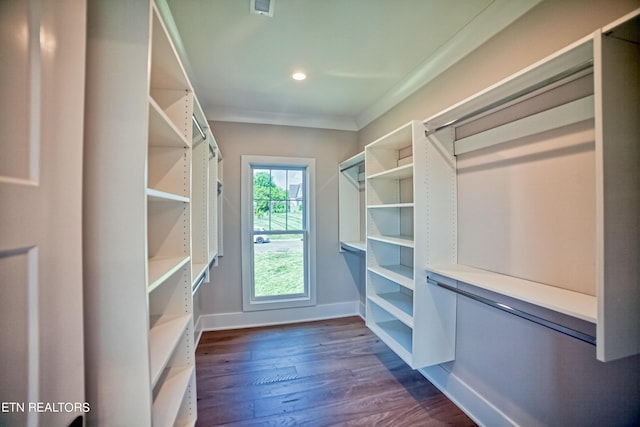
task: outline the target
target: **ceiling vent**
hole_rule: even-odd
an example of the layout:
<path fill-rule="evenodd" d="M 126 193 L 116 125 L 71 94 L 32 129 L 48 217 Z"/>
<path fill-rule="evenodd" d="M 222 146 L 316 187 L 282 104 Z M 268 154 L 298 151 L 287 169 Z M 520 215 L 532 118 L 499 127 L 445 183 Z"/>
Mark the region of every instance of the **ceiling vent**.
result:
<path fill-rule="evenodd" d="M 251 12 L 257 14 L 272 17 L 273 15 L 274 4 L 275 0 L 250 0 L 250 8 Z"/>

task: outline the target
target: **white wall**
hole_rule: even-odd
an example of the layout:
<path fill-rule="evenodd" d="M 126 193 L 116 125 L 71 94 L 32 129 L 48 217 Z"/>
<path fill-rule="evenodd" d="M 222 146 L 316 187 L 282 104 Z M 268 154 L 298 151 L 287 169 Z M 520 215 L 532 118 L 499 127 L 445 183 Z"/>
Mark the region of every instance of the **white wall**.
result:
<path fill-rule="evenodd" d="M 596 362 L 595 347 L 461 297 L 458 301 L 457 318 L 456 358 L 453 362 L 423 370 L 446 393 L 484 425 L 563 426 L 611 426 L 640 425 L 640 356 L 606 363 Z M 640 6 L 640 2 L 627 0 L 550 0 L 541 3 L 512 25 L 395 108 L 359 132 L 359 142 L 361 147 L 412 119 L 422 120 L 546 56 Z"/>
<path fill-rule="evenodd" d="M 198 307 L 204 329 L 244 326 L 262 323 L 282 322 L 352 314 L 356 314 L 364 291 L 360 284 L 360 261 L 357 255 L 338 253 L 338 181 L 337 170 L 339 162 L 357 153 L 358 149 L 357 136 L 355 132 L 294 127 L 222 122 L 210 122 L 211 128 L 224 156 L 223 216 L 224 220 L 224 257 L 220 258 L 219 266 L 212 270 L 212 283 L 202 286 L 198 298 Z M 317 277 L 317 307 L 288 310 L 273 310 L 255 313 L 242 313 L 241 272 L 240 215 L 240 158 L 242 154 L 276 156 L 311 157 L 316 159 L 316 201 L 317 245 L 316 249 Z"/>

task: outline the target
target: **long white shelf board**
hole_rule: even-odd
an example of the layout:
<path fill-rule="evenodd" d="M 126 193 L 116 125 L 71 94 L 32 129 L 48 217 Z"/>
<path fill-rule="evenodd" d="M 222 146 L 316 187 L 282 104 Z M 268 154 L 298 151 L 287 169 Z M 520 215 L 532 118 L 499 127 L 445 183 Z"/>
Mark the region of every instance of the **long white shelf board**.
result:
<path fill-rule="evenodd" d="M 367 208 L 370 209 L 376 209 L 397 208 L 413 208 L 415 203 L 411 202 L 409 203 L 394 203 L 384 204 L 368 205 Z"/>
<path fill-rule="evenodd" d="M 155 385 L 171 356 L 178 343 L 184 334 L 191 318 L 190 314 L 176 316 L 164 316 L 157 320 L 150 330 L 150 336 L 149 341 L 152 384 Z"/>
<path fill-rule="evenodd" d="M 158 104 L 152 97 L 149 97 L 149 145 L 153 146 L 189 148 L 190 144 L 177 128 Z"/>
<path fill-rule="evenodd" d="M 387 243 L 410 248 L 414 248 L 414 243 L 413 236 L 397 235 L 399 236 L 379 236 L 369 235 L 368 239 L 385 243 Z"/>
<path fill-rule="evenodd" d="M 147 188 L 146 193 L 149 201 L 162 202 L 168 202 L 166 201 L 176 202 L 189 203 L 190 201 L 189 197 L 187 197 L 167 192 L 160 190 L 149 188 Z"/>
<path fill-rule="evenodd" d="M 383 149 L 387 150 L 391 149 L 398 150 L 411 146 L 412 136 L 412 128 L 413 122 L 409 122 L 368 144 L 364 149 Z"/>
<path fill-rule="evenodd" d="M 398 320 L 388 320 L 390 321 L 376 322 L 367 322 L 367 326 L 388 346 L 402 359 L 411 366 L 413 366 L 412 359 L 412 353 L 413 349 L 412 340 L 412 335 L 411 331 L 408 327 Z"/>
<path fill-rule="evenodd" d="M 413 298 L 410 296 L 401 292 L 391 292 L 387 293 L 375 294 L 368 295 L 368 298 L 375 303 L 381 308 L 388 312 L 410 328 L 413 329 L 414 325 L 413 314 Z"/>
<path fill-rule="evenodd" d="M 185 256 L 181 257 L 153 257 L 148 260 L 148 275 L 149 285 L 147 289 L 149 293 L 159 286 L 167 279 L 185 265 L 190 260 L 190 256 Z"/>
<path fill-rule="evenodd" d="M 369 266 L 368 270 L 380 276 L 396 283 L 409 289 L 414 290 L 413 269 L 414 268 L 399 264 L 400 265 L 386 265 L 382 266 L 376 265 Z"/>
<path fill-rule="evenodd" d="M 159 394 L 154 401 L 152 413 L 153 421 L 153 426 L 173 426 L 177 418 L 180 407 L 192 376 L 194 372 L 194 367 L 183 367 L 185 368 L 172 369 L 171 375 L 167 378 L 163 384 Z"/>
<path fill-rule="evenodd" d="M 413 176 L 413 163 L 410 163 L 391 169 L 376 173 L 368 176 L 367 179 L 388 179 L 392 180 L 408 178 Z"/>
<path fill-rule="evenodd" d="M 452 265 L 429 265 L 426 271 L 431 272 L 513 298 L 594 323 L 597 321 L 597 297 L 548 285 L 493 272 L 458 264 Z"/>

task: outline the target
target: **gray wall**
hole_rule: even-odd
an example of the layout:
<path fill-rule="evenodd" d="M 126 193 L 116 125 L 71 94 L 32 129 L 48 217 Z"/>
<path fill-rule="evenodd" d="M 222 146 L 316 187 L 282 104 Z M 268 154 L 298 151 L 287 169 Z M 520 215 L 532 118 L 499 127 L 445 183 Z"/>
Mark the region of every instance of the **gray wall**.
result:
<path fill-rule="evenodd" d="M 276 156 L 311 157 L 316 159 L 316 216 L 317 232 L 316 239 L 317 305 L 360 301 L 360 296 L 364 291 L 359 284 L 359 261 L 356 255 L 338 253 L 338 163 L 358 152 L 357 134 L 353 132 L 294 127 L 222 122 L 210 122 L 211 128 L 223 154 L 224 164 L 223 218 L 224 222 L 224 256 L 220 260 L 220 265 L 212 270 L 212 284 L 204 286 L 199 294 L 199 310 L 201 315 L 242 312 L 240 221 L 240 162 L 242 154 Z"/>
<path fill-rule="evenodd" d="M 477 393 L 490 405 L 517 424 L 527 426 L 609 426 L 640 425 L 640 357 L 633 357 L 606 364 L 596 361 L 595 347 L 460 297 L 458 304 L 456 350 L 456 361 L 444 365 L 444 387 L 453 399 L 464 404 L 470 391 Z M 542 2 L 519 20 L 392 110 L 359 132 L 359 142 L 361 147 L 412 119 L 422 120 L 560 49 L 640 6 L 640 2 L 625 0 L 557 0 Z M 461 383 L 466 386 L 465 391 L 453 385 Z"/>

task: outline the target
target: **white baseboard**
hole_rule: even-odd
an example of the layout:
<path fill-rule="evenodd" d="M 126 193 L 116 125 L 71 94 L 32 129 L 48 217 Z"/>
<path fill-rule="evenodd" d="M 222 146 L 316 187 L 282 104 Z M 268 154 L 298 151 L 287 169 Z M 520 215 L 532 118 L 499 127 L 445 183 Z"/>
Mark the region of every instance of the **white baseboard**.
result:
<path fill-rule="evenodd" d="M 196 331 L 207 331 L 255 327 L 279 324 L 296 323 L 310 321 L 353 316 L 363 316 L 363 313 L 360 301 L 351 301 L 342 303 L 318 305 L 309 307 L 292 308 L 286 309 L 257 311 L 251 312 L 239 312 L 201 315 L 197 321 Z"/>
<path fill-rule="evenodd" d="M 448 371 L 440 365 L 418 369 L 418 371 L 423 375 L 463 411 L 475 422 L 481 426 L 501 427 L 506 426 L 514 427 L 518 425 L 514 421 L 488 401 L 464 382 L 460 378 Z"/>

